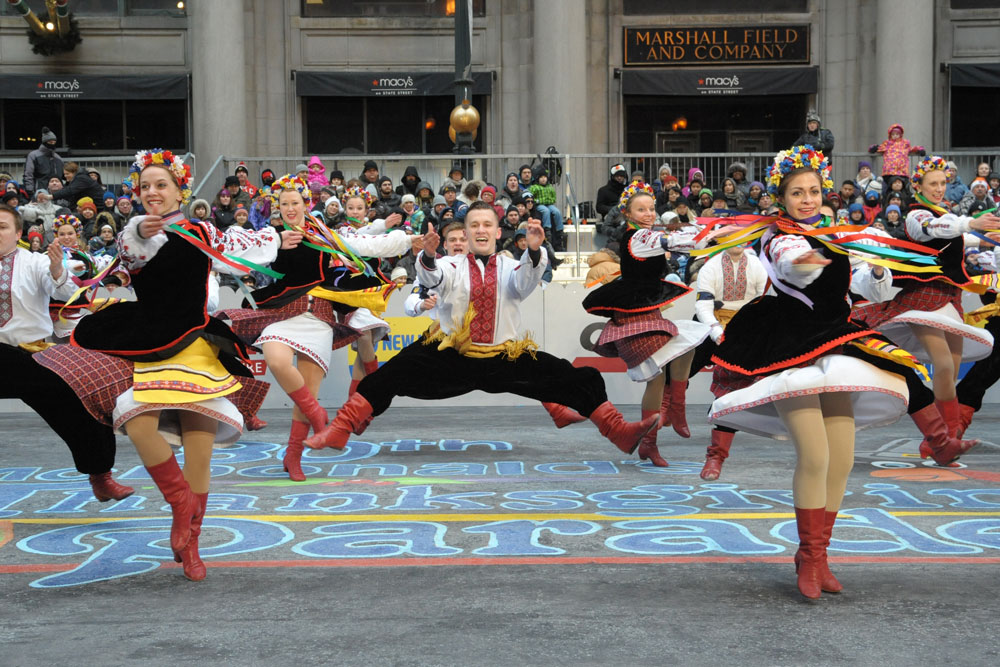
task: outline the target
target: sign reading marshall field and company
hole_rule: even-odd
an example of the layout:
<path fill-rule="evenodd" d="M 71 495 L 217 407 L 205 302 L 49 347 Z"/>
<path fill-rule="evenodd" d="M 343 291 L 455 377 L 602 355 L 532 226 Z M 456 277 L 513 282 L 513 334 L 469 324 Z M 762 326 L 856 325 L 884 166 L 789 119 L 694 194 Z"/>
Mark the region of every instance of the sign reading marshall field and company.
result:
<path fill-rule="evenodd" d="M 784 64 L 809 62 L 809 25 L 788 26 L 780 25 L 748 27 L 731 26 L 715 27 L 624 27 L 624 66 L 630 67 L 676 65 L 769 64 Z"/>

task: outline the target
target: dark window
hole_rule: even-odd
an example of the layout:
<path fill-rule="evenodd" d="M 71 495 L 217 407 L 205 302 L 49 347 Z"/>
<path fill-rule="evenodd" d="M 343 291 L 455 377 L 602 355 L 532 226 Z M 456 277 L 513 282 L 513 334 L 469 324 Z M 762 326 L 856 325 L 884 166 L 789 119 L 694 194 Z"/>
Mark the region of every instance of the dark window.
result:
<path fill-rule="evenodd" d="M 183 100 L 127 100 L 125 104 L 126 149 L 160 148 L 179 149 L 187 147 L 187 102 Z"/>
<path fill-rule="evenodd" d="M 42 126 L 48 127 L 57 135 L 59 146 L 65 145 L 61 116 L 61 102 L 54 100 L 7 100 L 3 102 L 2 113 L 3 130 L 2 149 L 9 151 L 32 150 L 39 146 Z"/>
<path fill-rule="evenodd" d="M 628 15 L 727 14 L 743 14 L 752 13 L 758 16 L 763 13 L 808 13 L 808 0 L 767 0 L 749 5 L 745 0 L 623 0 L 623 14 Z"/>
<path fill-rule="evenodd" d="M 787 147 L 804 131 L 802 119 L 805 115 L 805 96 L 787 95 L 776 95 L 763 97 L 745 97 L 722 104 L 718 98 L 692 97 L 640 97 L 626 96 L 625 101 L 626 153 L 646 153 L 659 152 L 657 140 L 668 139 L 674 131 L 673 124 L 682 117 L 685 121 L 682 133 L 691 139 L 691 152 L 730 152 L 734 150 L 732 143 L 734 136 L 745 135 L 768 136 L 772 145 L 764 152 Z"/>
<path fill-rule="evenodd" d="M 977 9 L 993 9 L 1000 8 L 1000 0 L 951 0 L 951 8 L 956 10 Z"/>
<path fill-rule="evenodd" d="M 320 154 L 395 154 L 450 153 L 454 145 L 449 136 L 450 114 L 455 105 L 453 96 L 429 96 L 425 97 L 304 97 L 305 141 L 306 152 Z M 482 151 L 487 100 L 486 96 L 474 96 L 473 101 L 481 116 L 479 131 L 474 143 L 477 153 Z"/>
<path fill-rule="evenodd" d="M 69 4 L 70 12 L 76 16 L 111 16 L 132 15 L 156 15 L 185 16 L 187 3 L 179 0 L 75 0 Z M 44 24 L 49 15 L 44 0 L 26 0 L 27 4 Z M 0 15 L 19 15 L 6 1 L 0 7 Z"/>
<path fill-rule="evenodd" d="M 1000 147 L 1000 125 L 991 121 L 987 110 L 997 109 L 1000 104 L 1000 88 L 966 87 L 951 87 L 951 148 Z"/>
<path fill-rule="evenodd" d="M 98 100 L 94 101 L 65 101 L 66 142 L 69 147 L 75 150 L 119 150 L 124 148 L 123 142 L 124 134 L 122 106 L 123 102 L 119 100 Z"/>
<path fill-rule="evenodd" d="M 306 146 L 307 152 L 321 154 L 355 153 L 360 154 L 365 153 L 364 132 L 364 98 L 347 98 L 313 97 L 305 99 L 305 112 Z"/>
<path fill-rule="evenodd" d="M 434 17 L 454 16 L 456 0 L 391 0 L 375 1 L 353 0 L 302 0 L 301 13 L 303 17 L 377 17 L 381 16 Z M 472 0 L 472 16 L 485 16 L 485 0 Z"/>

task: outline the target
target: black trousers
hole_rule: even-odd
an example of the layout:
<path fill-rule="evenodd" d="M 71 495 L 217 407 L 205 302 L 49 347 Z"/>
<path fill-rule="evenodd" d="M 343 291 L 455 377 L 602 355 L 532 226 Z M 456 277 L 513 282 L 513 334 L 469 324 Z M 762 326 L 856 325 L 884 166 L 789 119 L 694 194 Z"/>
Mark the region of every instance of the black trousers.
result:
<path fill-rule="evenodd" d="M 356 390 L 372 405 L 374 415 L 379 415 L 389 407 L 394 397 L 403 396 L 421 399 L 446 399 L 477 390 L 493 393 L 510 393 L 544 402 L 557 403 L 569 407 L 588 417 L 598 406 L 607 401 L 605 385 L 599 371 L 591 367 L 576 368 L 569 361 L 538 351 L 534 359 L 526 352 L 513 361 L 500 356 L 479 359 L 463 356 L 451 348 L 438 352 L 437 343 L 425 346 L 421 337 L 379 368 L 377 372 L 366 376 Z"/>
<path fill-rule="evenodd" d="M 1000 379 L 1000 351 L 998 347 L 1000 343 L 1000 317 L 994 317 L 988 319 L 985 329 L 991 333 L 996 341 L 993 350 L 989 356 L 976 362 L 957 385 L 957 395 L 960 403 L 971 407 L 978 411 L 982 406 L 982 400 L 987 390 Z"/>
<path fill-rule="evenodd" d="M 0 398 L 15 398 L 21 400 L 35 411 L 70 448 L 76 469 L 83 474 L 100 474 L 111 470 L 115 459 L 115 438 L 112 428 L 100 423 L 90 415 L 76 395 L 58 375 L 32 360 L 30 353 L 18 347 L 0 344 L 0 367 L 3 371 L 3 379 L 0 383 Z"/>

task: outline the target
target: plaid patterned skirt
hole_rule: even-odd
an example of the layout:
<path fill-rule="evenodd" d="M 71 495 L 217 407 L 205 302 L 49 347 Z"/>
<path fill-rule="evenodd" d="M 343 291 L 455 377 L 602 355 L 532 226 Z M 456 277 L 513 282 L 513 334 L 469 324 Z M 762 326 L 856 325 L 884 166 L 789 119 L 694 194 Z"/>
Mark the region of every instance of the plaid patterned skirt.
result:
<path fill-rule="evenodd" d="M 113 426 L 113 414 L 118 398 L 133 386 L 133 363 L 124 359 L 66 344 L 51 347 L 32 356 L 35 362 L 56 373 L 80 398 L 84 406 L 94 419 L 109 426 Z M 252 378 L 242 377 L 238 379 L 242 386 L 240 390 L 226 397 L 245 418 L 257 414 L 266 396 L 271 384 Z"/>
<path fill-rule="evenodd" d="M 853 310 L 850 316 L 852 320 L 865 323 L 871 328 L 875 329 L 894 317 L 911 310 L 930 312 L 937 310 L 949 304 L 953 305 L 958 312 L 959 316 L 963 315 L 961 299 L 962 290 L 956 286 L 939 281 L 920 283 L 913 281 L 907 281 L 907 285 L 891 301 L 876 303 L 868 303 Z"/>
<path fill-rule="evenodd" d="M 663 318 L 659 310 L 634 313 L 616 313 L 603 329 L 593 351 L 601 356 L 621 358 L 629 368 L 638 366 L 670 341 L 678 333 L 677 326 L 669 320 Z"/>
<path fill-rule="evenodd" d="M 329 325 L 334 331 L 332 350 L 351 343 L 359 337 L 360 332 L 346 323 L 347 316 L 338 313 L 329 301 L 307 295 L 303 296 L 278 308 L 253 310 L 249 309 L 229 309 L 218 312 L 216 316 L 228 320 L 233 331 L 248 345 L 253 345 L 266 327 L 272 324 L 289 319 L 307 312 Z"/>

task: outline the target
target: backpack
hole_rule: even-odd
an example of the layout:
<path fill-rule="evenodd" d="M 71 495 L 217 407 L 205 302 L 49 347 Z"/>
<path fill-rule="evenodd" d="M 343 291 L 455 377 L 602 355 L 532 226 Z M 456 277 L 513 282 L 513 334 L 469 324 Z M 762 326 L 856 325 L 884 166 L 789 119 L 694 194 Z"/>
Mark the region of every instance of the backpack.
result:
<path fill-rule="evenodd" d="M 558 150 L 553 146 L 549 146 L 545 151 L 545 155 L 550 157 L 543 157 L 539 154 L 532 160 L 531 167 L 533 181 L 537 181 L 538 175 L 543 171 L 547 172 L 549 184 L 553 185 L 558 184 L 562 174 L 562 167 L 560 159 L 551 156 L 558 154 Z"/>

